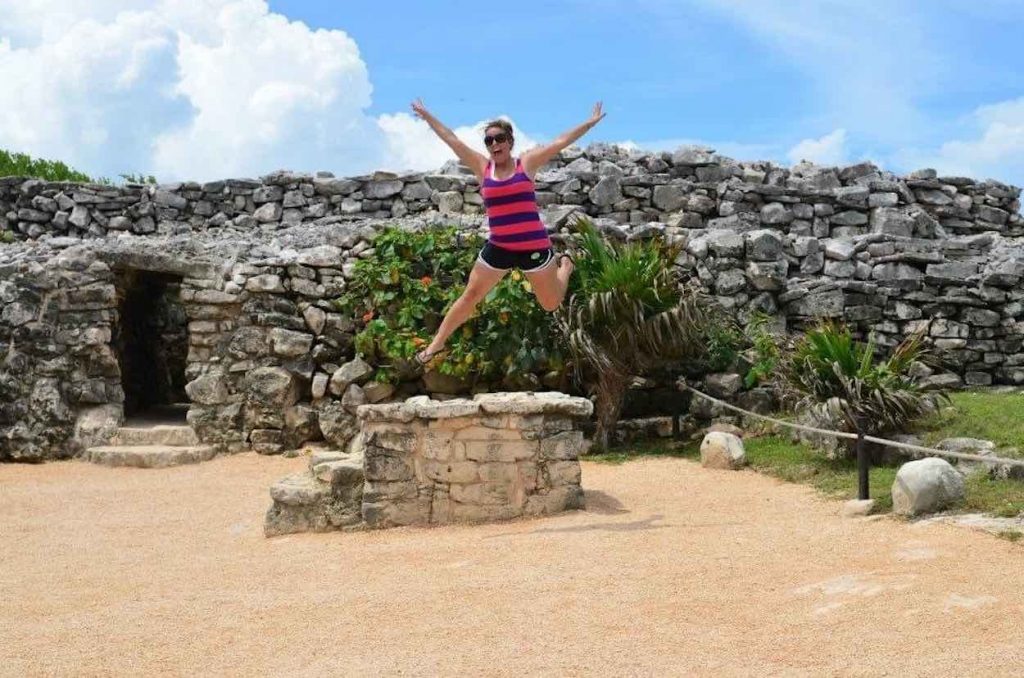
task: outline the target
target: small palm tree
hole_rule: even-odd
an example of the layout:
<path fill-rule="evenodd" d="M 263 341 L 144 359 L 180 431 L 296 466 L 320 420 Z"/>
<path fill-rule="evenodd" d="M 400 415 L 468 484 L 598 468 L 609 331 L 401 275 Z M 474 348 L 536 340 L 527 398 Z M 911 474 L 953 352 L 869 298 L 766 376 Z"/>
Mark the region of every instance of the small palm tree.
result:
<path fill-rule="evenodd" d="M 911 335 L 895 348 L 889 357 L 876 361 L 874 341 L 870 339 L 866 344 L 855 341 L 848 329 L 826 321 L 795 342 L 783 363 L 781 383 L 798 410 L 808 410 L 820 419 L 837 423 L 844 431 L 872 435 L 899 430 L 915 418 L 934 410 L 940 401 L 949 400 L 944 392 L 923 392 L 909 373 L 909 367 L 916 361 L 931 359 L 921 333 Z"/>
<path fill-rule="evenodd" d="M 558 327 L 567 339 L 578 379 L 584 382 L 596 396 L 595 410 L 596 418 L 595 448 L 605 449 L 620 415 L 626 393 L 632 380 L 665 359 L 695 357 L 701 355 L 703 330 L 714 307 L 695 286 L 682 286 L 674 261 L 680 250 L 664 244 L 660 239 L 626 244 L 609 243 L 600 237 L 591 222 L 581 218 L 575 225 L 580 237 L 578 244 L 580 251 L 570 294 L 557 318 Z"/>

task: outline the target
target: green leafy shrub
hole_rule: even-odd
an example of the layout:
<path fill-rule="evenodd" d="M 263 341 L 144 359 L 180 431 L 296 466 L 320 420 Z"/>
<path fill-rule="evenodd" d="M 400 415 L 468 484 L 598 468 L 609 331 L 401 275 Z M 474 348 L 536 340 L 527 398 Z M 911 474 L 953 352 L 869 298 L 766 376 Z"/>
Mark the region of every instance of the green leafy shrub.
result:
<path fill-rule="evenodd" d="M 106 185 L 114 185 L 112 181 L 105 177 L 93 178 L 86 174 L 70 168 L 64 162 L 33 158 L 27 154 L 11 152 L 0 149 L 0 176 L 21 176 L 57 182 L 94 183 Z M 119 175 L 124 183 L 149 184 L 156 184 L 158 180 L 152 175 L 147 175 L 128 173 Z"/>
<path fill-rule="evenodd" d="M 823 420 L 834 422 L 848 432 L 876 434 L 899 430 L 918 417 L 933 411 L 940 400 L 949 400 L 943 392 L 922 392 L 909 373 L 910 364 L 929 357 L 921 334 L 912 335 L 895 348 L 888 358 L 876 360 L 874 343 L 870 340 L 866 343 L 855 341 L 847 328 L 827 322 L 811 330 L 795 342 L 782 364 L 782 376 L 797 409 L 807 409 Z"/>
<path fill-rule="evenodd" d="M 762 314 L 756 314 L 747 325 L 744 332 L 745 337 L 750 343 L 751 365 L 744 377 L 744 384 L 747 389 L 773 382 L 777 374 L 777 370 L 781 357 L 780 340 L 769 329 L 770 316 Z"/>
<path fill-rule="evenodd" d="M 467 237 L 460 247 L 454 227 L 421 232 L 387 229 L 374 242 L 374 256 L 358 261 L 347 291 L 335 302 L 338 309 L 365 323 L 355 340 L 356 351 L 376 368 L 375 380 L 398 382 L 412 364 L 413 354 L 430 341 L 448 308 L 462 292 L 483 240 L 477 236 Z M 529 283 L 521 273 L 515 271 L 504 278 L 477 308 L 475 314 L 448 339 L 447 352 L 430 367 L 441 373 L 479 382 L 503 381 L 507 384 L 536 385 L 537 375 L 565 371 L 565 359 L 557 345 L 552 318 L 536 302 Z"/>
<path fill-rule="evenodd" d="M 155 185 L 157 182 L 155 176 L 129 173 L 119 175 L 122 180 L 126 183 Z"/>
<path fill-rule="evenodd" d="M 558 314 L 559 327 L 565 336 L 579 377 L 596 396 L 596 419 L 595 444 L 598 449 L 604 449 L 620 415 L 626 392 L 633 379 L 667 358 L 703 359 L 706 353 L 704 341 L 716 311 L 708 298 L 692 286 L 682 287 L 678 269 L 673 265 L 679 250 L 658 239 L 621 245 L 603 240 L 589 221 L 581 219 L 576 224 L 581 252 L 567 300 Z"/>
<path fill-rule="evenodd" d="M 0 243 L 10 243 L 14 242 L 16 238 L 14 233 L 10 231 L 6 230 L 0 230 Z"/>
<path fill-rule="evenodd" d="M 695 365 L 700 373 L 715 372 L 723 372 L 734 368 L 746 342 L 743 333 L 733 319 L 724 314 L 720 314 L 709 319 L 701 334 L 701 342 L 704 348 L 703 358 Z"/>
<path fill-rule="evenodd" d="M 29 155 L 21 153 L 13 153 L 0 149 L 0 176 L 23 176 L 52 181 L 62 181 L 87 183 L 93 181 L 90 177 L 69 167 L 64 162 L 41 159 L 34 159 Z"/>

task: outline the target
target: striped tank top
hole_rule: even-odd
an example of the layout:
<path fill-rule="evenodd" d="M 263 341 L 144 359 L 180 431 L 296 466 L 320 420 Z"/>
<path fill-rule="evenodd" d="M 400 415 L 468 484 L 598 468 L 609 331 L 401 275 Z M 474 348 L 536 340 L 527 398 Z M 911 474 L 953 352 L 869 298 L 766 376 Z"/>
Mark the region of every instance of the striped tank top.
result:
<path fill-rule="evenodd" d="M 539 216 L 534 183 L 526 174 L 520 159 L 516 159 L 515 174 L 501 181 L 493 177 L 493 163 L 488 161 L 481 189 L 489 225 L 489 240 L 493 245 L 510 251 L 524 251 L 544 249 L 552 246 L 547 230 Z"/>

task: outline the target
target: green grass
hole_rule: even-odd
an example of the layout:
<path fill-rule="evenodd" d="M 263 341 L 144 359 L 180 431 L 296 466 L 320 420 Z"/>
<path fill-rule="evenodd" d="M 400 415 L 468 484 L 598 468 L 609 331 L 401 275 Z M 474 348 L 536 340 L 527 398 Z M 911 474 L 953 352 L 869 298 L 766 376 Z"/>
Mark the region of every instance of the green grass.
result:
<path fill-rule="evenodd" d="M 830 460 L 806 445 L 792 443 L 785 439 L 773 436 L 745 439 L 744 444 L 750 468 L 790 482 L 810 485 L 828 496 L 838 499 L 857 499 L 858 481 L 857 468 L 855 460 Z M 891 488 L 897 469 L 889 467 L 872 467 L 869 473 L 869 496 L 875 500 L 875 512 L 887 512 L 892 509 Z"/>
<path fill-rule="evenodd" d="M 984 392 L 960 392 L 951 395 L 952 406 L 921 421 L 914 429 L 921 436 L 925 445 L 930 446 L 945 438 L 956 437 L 970 437 L 993 441 L 998 448 L 1018 448 L 1016 453 L 1011 450 L 1000 449 L 1000 456 L 1015 457 L 1024 457 L 1024 394 L 1015 393 L 1003 394 Z"/>
<path fill-rule="evenodd" d="M 1001 455 L 1024 458 L 1024 393 L 962 392 L 951 394 L 952 406 L 919 422 L 914 431 L 921 436 L 925 445 L 933 445 L 943 438 L 972 437 L 995 441 Z M 809 485 L 826 495 L 838 499 L 851 499 L 857 496 L 857 469 L 855 460 L 829 460 L 809 446 L 793 443 L 775 433 L 745 438 L 744 445 L 751 469 L 791 482 Z M 993 479 L 983 473 L 974 473 L 965 478 L 965 499 L 954 509 L 969 512 L 981 512 L 1003 517 L 1013 517 L 1024 514 L 1024 481 Z M 675 457 L 699 460 L 699 441 L 659 440 L 617 449 L 584 458 L 589 461 L 618 464 L 641 457 Z M 874 513 L 891 512 L 891 489 L 898 467 L 872 467 L 869 474 L 870 495 L 875 501 Z M 1015 541 L 1024 538 L 1024 532 L 1009 530 L 1001 537 Z M 1006 448 L 1018 448 L 1016 454 Z"/>
<path fill-rule="evenodd" d="M 755 470 L 791 482 L 811 485 L 826 495 L 840 499 L 851 499 L 857 497 L 857 471 L 855 462 L 848 460 L 829 460 L 809 447 L 792 443 L 776 435 L 744 439 L 745 450 L 750 467 Z M 665 440 L 645 443 L 585 457 L 587 461 L 616 464 L 643 457 L 675 457 L 699 460 L 699 442 L 688 442 Z M 869 475 L 870 495 L 876 501 L 875 512 L 891 510 L 890 489 L 896 473 L 896 468 L 872 468 Z"/>
<path fill-rule="evenodd" d="M 1024 482 L 1017 480 L 1007 480 L 991 479 L 984 473 L 968 475 L 965 481 L 965 500 L 956 508 L 971 512 L 981 512 L 993 514 L 1000 517 L 1015 517 L 1024 511 Z"/>

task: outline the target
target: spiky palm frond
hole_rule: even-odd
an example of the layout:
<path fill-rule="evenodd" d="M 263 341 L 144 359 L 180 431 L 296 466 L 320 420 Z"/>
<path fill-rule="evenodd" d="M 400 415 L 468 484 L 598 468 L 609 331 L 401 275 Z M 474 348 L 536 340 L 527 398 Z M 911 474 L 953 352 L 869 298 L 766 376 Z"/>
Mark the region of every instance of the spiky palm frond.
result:
<path fill-rule="evenodd" d="M 827 322 L 809 331 L 796 343 L 783 365 L 783 378 L 798 409 L 812 410 L 829 421 L 840 422 L 846 431 L 873 434 L 900 429 L 912 420 L 932 410 L 949 397 L 941 392 L 923 392 L 908 374 L 909 366 L 927 355 L 922 334 L 911 335 L 895 348 L 888 358 L 876 361 L 875 343 L 870 339 L 866 344 L 855 341 L 849 330 Z"/>
<path fill-rule="evenodd" d="M 577 225 L 580 235 L 576 285 L 557 317 L 557 324 L 567 341 L 579 381 L 589 381 L 597 396 L 599 437 L 615 424 L 630 379 L 643 373 L 659 359 L 699 353 L 703 326 L 712 306 L 696 287 L 682 286 L 674 262 L 679 250 L 658 240 L 620 245 L 605 241 L 588 221 L 582 220 Z"/>

